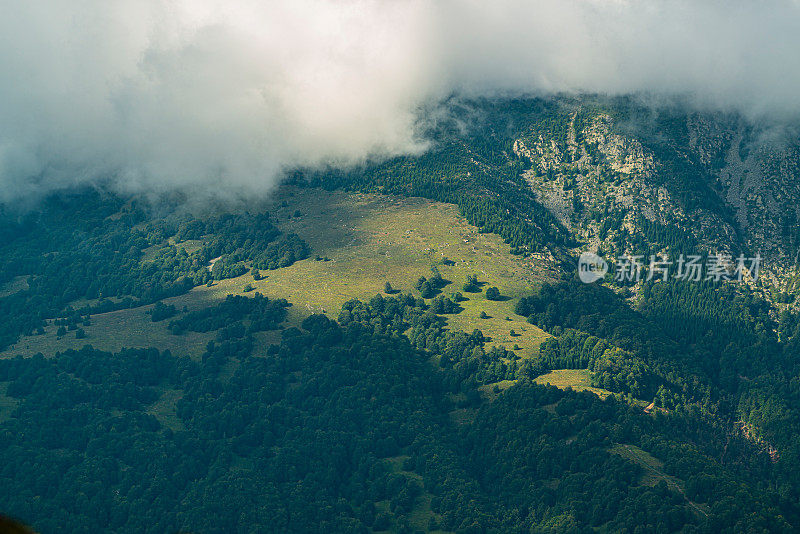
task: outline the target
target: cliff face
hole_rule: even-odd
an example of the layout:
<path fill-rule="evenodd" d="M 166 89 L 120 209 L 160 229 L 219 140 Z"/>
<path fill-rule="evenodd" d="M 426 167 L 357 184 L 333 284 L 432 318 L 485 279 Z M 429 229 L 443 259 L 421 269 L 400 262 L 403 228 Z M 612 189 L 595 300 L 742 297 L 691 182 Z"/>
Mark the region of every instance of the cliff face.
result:
<path fill-rule="evenodd" d="M 733 138 L 725 154 L 724 164 L 717 174 L 723 188 L 725 201 L 735 213 L 738 224 L 753 243 L 763 246 L 772 254 L 794 262 L 794 254 L 789 255 L 790 249 L 796 248 L 800 230 L 797 225 L 798 205 L 800 198 L 800 155 L 797 139 L 788 139 L 786 131 L 775 131 L 749 132 L 745 126 L 741 125 L 728 133 Z M 702 146 L 697 149 L 702 153 Z"/>
<path fill-rule="evenodd" d="M 662 110 L 646 110 L 617 105 L 598 106 L 575 101 L 563 105 L 553 119 L 533 124 L 512 144 L 515 155 L 531 162 L 525 177 L 539 200 L 589 248 L 613 255 L 626 252 L 641 253 L 640 244 L 693 247 L 734 254 L 763 255 L 766 280 L 783 290 L 792 278 L 800 246 L 800 140 L 787 126 L 757 126 L 730 115 Z"/>

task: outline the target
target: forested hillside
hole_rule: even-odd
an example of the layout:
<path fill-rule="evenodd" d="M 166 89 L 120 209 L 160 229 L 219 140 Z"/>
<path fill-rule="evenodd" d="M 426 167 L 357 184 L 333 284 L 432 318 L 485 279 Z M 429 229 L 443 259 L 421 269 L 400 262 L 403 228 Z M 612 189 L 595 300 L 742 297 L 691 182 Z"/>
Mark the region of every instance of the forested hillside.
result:
<path fill-rule="evenodd" d="M 130 532 L 196 531 L 343 532 L 439 530 L 463 532 L 579 531 L 594 527 L 635 531 L 789 530 L 797 509 L 767 481 L 773 476 L 770 463 L 751 464 L 738 456 L 743 444 L 731 443 L 729 455 L 720 461 L 716 434 L 691 418 L 663 413 L 649 416 L 623 402 L 531 384 L 529 367 L 507 366 L 505 354 L 485 350 L 482 335 L 442 331 L 439 320 L 414 297 L 401 296 L 347 304 L 337 323 L 321 315 L 310 316 L 300 328 L 287 328 L 265 357 L 252 356 L 253 339 L 231 313 L 199 363 L 154 349 L 108 354 L 88 347 L 46 359 L 35 357 L 0 361 L 0 381 L 8 383 L 6 394 L 19 403 L 13 417 L 0 423 L 3 489 L 0 507 L 28 520 L 44 532 L 107 530 Z M 663 463 L 657 474 L 615 452 L 618 446 L 652 451 Z M 477 385 L 512 378 L 518 383 L 488 402 Z M 247 321 L 259 322 L 265 306 L 251 309 Z M 178 399 L 170 406 L 158 402 L 166 396 Z M 469 414 L 466 419 L 452 417 L 458 410 Z M 410 327 L 408 338 L 397 334 Z"/>
<path fill-rule="evenodd" d="M 343 170 L 294 169 L 272 198 L 198 205 L 177 194 L 159 199 L 124 195 L 101 186 L 55 192 L 33 210 L 0 207 L 0 510 L 47 532 L 418 532 L 791 532 L 800 527 L 800 315 L 797 307 L 796 142 L 768 146 L 759 128 L 734 115 L 695 113 L 676 106 L 646 107 L 630 99 L 566 98 L 453 102 L 444 118 L 430 126 L 428 152 L 363 163 Z M 578 253 L 589 250 L 610 261 L 617 255 L 763 254 L 762 277 L 740 281 L 660 279 L 581 281 L 575 272 Z"/>
<path fill-rule="evenodd" d="M 577 98 L 460 101 L 450 106 L 448 115 L 426 133 L 435 141 L 423 156 L 399 157 L 344 172 L 309 172 L 296 174 L 297 183 L 414 195 L 455 203 L 472 224 L 503 236 L 519 254 L 547 249 L 559 257 L 561 249 L 575 247 L 598 249 L 612 258 L 623 253 L 696 252 L 759 253 L 770 260 L 765 265 L 776 294 L 791 289 L 800 236 L 797 225 L 800 194 L 795 178 L 800 170 L 800 144 L 789 125 L 759 125 L 735 114 L 695 112 L 677 103 L 654 106 L 629 97 L 609 98 L 585 96 Z"/>
<path fill-rule="evenodd" d="M 178 211 L 168 218 L 151 218 L 148 207 L 135 201 L 126 204 L 118 197 L 90 190 L 51 196 L 36 212 L 19 214 L 10 209 L 0 210 L 0 227 L 5 238 L 0 243 L 0 285 L 19 277 L 25 281 L 25 288 L 0 297 L 0 312 L 6 319 L 0 326 L 0 349 L 16 342 L 20 335 L 41 333 L 47 319 L 62 317 L 71 329 L 94 313 L 146 304 L 185 292 L 198 285 L 243 274 L 252 268 L 266 270 L 288 266 L 310 254 L 307 245 L 296 236 L 284 234 L 271 223 L 268 213 L 211 215 L 196 219 L 191 213 Z M 189 253 L 185 246 L 175 246 L 175 241 L 199 240 L 196 249 Z"/>

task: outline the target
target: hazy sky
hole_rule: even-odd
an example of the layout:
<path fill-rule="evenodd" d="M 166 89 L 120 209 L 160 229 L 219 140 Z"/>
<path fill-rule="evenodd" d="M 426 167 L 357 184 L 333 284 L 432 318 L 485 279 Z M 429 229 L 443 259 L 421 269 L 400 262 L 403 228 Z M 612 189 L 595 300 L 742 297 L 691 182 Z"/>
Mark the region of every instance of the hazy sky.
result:
<path fill-rule="evenodd" d="M 0 0 L 0 201 L 74 183 L 112 178 L 124 189 L 223 186 L 230 189 L 268 190 L 281 169 L 297 165 L 346 164 L 371 156 L 422 150 L 425 143 L 414 134 L 420 110 L 453 94 L 482 95 L 574 91 L 621 93 L 689 94 L 701 105 L 736 109 L 752 116 L 798 116 L 800 109 L 800 6 L 796 1 L 626 0 L 359 1 L 277 0 Z"/>

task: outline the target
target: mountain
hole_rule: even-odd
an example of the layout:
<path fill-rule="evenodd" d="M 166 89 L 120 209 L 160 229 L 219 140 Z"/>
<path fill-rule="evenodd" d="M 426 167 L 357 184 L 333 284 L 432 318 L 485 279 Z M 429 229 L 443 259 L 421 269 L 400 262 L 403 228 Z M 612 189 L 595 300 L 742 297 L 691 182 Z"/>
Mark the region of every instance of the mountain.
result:
<path fill-rule="evenodd" d="M 563 104 L 560 114 L 565 126 L 558 136 L 549 135 L 535 124 L 515 142 L 515 153 L 528 159 L 533 167 L 526 176 L 540 201 L 549 206 L 562 222 L 585 240 L 594 239 L 611 245 L 614 235 L 600 237 L 603 216 L 616 212 L 621 214 L 620 226 L 652 240 L 652 224 L 676 233 L 676 238 L 693 239 L 699 244 L 733 252 L 741 250 L 760 251 L 778 271 L 795 266 L 798 239 L 796 225 L 799 190 L 797 182 L 798 142 L 795 130 L 786 125 L 753 125 L 741 117 L 689 111 L 675 107 L 647 109 L 626 101 L 595 105 L 591 103 Z"/>
<path fill-rule="evenodd" d="M 738 115 L 696 111 L 681 104 L 595 96 L 557 98 L 454 100 L 426 126 L 427 152 L 365 162 L 345 169 L 295 169 L 270 197 L 200 204 L 180 193 L 144 198 L 100 186 L 68 189 L 53 193 L 32 211 L 2 205 L 0 223 L 0 510 L 42 531 L 343 532 L 684 532 L 795 531 L 800 523 L 800 380 L 800 317 L 796 305 L 798 139 L 790 125 L 755 124 Z M 579 254 L 590 250 L 611 263 L 622 255 L 762 256 L 759 278 L 683 280 L 656 276 L 584 283 L 577 268 Z"/>

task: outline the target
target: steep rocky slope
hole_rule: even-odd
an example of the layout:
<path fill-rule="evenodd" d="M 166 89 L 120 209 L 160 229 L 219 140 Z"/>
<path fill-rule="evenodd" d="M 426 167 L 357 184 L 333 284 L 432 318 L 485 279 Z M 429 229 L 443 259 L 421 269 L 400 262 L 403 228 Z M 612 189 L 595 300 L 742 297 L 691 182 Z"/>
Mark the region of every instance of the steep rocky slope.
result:
<path fill-rule="evenodd" d="M 575 234 L 583 247 L 614 257 L 624 253 L 645 254 L 663 251 L 705 251 L 748 256 L 761 255 L 764 280 L 781 292 L 792 288 L 799 249 L 798 205 L 800 200 L 800 142 L 794 130 L 785 125 L 755 125 L 740 117 L 721 114 L 689 112 L 675 108 L 644 108 L 630 102 L 596 102 L 583 100 L 561 102 L 547 119 L 534 122 L 513 142 L 513 153 L 530 164 L 525 177 L 541 203 Z"/>

